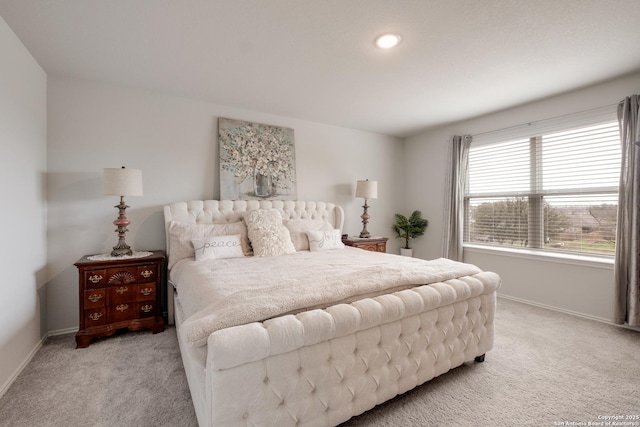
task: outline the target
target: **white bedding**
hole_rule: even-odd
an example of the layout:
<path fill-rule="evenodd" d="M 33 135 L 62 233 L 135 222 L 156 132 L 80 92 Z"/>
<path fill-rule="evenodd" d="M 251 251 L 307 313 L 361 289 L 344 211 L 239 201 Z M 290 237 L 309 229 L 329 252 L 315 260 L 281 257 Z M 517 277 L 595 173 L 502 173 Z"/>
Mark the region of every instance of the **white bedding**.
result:
<path fill-rule="evenodd" d="M 264 320 L 280 315 L 313 308 L 323 308 L 334 304 L 401 290 L 417 285 L 444 281 L 458 277 L 474 275 L 482 271 L 475 266 L 444 259 L 427 261 L 347 247 L 319 252 L 299 252 L 295 254 L 275 257 L 249 257 L 204 261 L 184 260 L 177 263 L 171 271 L 171 281 L 175 285 L 186 317 L 181 329 L 187 341 L 194 345 L 205 345 L 209 335 L 216 330 L 251 322 Z M 211 281 L 215 286 L 206 286 Z"/>

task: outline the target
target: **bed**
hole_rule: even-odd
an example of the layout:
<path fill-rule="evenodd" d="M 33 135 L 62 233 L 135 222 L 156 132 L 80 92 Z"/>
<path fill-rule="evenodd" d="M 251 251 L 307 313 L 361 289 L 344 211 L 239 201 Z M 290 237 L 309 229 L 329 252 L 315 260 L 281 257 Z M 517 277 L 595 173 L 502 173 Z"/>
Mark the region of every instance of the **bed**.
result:
<path fill-rule="evenodd" d="M 335 426 L 462 364 L 482 360 L 493 345 L 496 290 L 500 284 L 499 276 L 471 265 L 443 259 L 428 261 L 343 246 L 340 240 L 344 219 L 343 209 L 329 202 L 249 200 L 251 201 L 205 200 L 175 203 L 164 207 L 169 273 L 169 320 L 176 325 L 179 344 L 199 426 Z"/>

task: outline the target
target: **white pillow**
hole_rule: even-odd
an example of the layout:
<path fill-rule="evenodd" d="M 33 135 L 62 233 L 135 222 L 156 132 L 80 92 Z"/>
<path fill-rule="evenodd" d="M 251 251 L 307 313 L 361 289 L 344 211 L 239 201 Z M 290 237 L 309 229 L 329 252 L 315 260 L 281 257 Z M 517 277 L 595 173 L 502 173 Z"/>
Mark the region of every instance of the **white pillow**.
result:
<path fill-rule="evenodd" d="M 330 231 L 307 231 L 310 247 L 310 251 L 320 251 L 332 249 L 341 249 L 345 247 L 341 239 L 341 233 L 339 229 L 334 229 Z"/>
<path fill-rule="evenodd" d="M 238 222 L 219 224 L 194 224 L 182 223 L 171 221 L 168 228 L 169 238 L 169 253 L 168 268 L 170 269 L 179 261 L 186 258 L 193 258 L 196 254 L 191 240 L 223 235 L 233 235 L 240 234 L 243 252 L 246 256 L 251 254 L 251 247 L 247 235 L 247 230 L 243 221 Z"/>
<path fill-rule="evenodd" d="M 332 230 L 332 226 L 328 223 L 322 220 L 302 219 L 294 219 L 292 220 L 285 220 L 284 224 L 290 232 L 292 242 L 297 252 L 298 251 L 309 250 L 309 240 L 307 234 L 308 231 L 328 231 Z"/>
<path fill-rule="evenodd" d="M 293 245 L 289 231 L 283 224 L 281 214 L 275 209 L 257 209 L 245 214 L 245 220 L 249 237 L 253 250 L 253 255 L 261 257 L 282 255 L 295 253 L 296 251 Z"/>
<path fill-rule="evenodd" d="M 235 235 L 231 235 L 215 236 L 207 238 L 197 239 L 193 239 L 192 242 L 195 252 L 195 257 L 196 261 L 243 257 L 244 257 L 241 241 L 241 237 L 240 233 Z"/>

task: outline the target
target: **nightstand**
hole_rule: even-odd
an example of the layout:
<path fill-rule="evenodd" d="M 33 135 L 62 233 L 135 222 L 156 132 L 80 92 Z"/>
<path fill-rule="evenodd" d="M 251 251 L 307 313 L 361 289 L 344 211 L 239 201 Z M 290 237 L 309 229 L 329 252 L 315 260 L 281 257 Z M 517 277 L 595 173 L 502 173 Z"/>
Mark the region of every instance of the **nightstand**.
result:
<path fill-rule="evenodd" d="M 378 252 L 386 252 L 386 243 L 389 238 L 383 237 L 362 238 L 354 236 L 348 236 L 350 237 L 343 238 L 342 241 L 345 245 L 359 248 L 371 251 Z"/>
<path fill-rule="evenodd" d="M 132 331 L 146 329 L 151 329 L 154 334 L 164 330 L 161 305 L 161 295 L 164 284 L 165 256 L 163 251 L 153 251 L 152 255 L 134 258 L 91 261 L 87 255 L 74 264 L 78 268 L 79 282 L 79 330 L 76 335 L 77 348 L 88 347 L 92 338 L 113 335 L 117 329 L 127 328 Z"/>

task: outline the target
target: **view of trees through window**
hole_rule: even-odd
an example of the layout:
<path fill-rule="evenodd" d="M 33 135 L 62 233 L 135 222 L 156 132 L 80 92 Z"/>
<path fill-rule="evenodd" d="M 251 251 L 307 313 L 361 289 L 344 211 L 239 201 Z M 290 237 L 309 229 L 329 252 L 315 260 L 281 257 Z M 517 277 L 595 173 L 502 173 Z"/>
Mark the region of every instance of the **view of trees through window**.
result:
<path fill-rule="evenodd" d="M 544 250 L 614 256 L 618 197 L 617 191 L 620 166 L 620 148 L 617 122 L 613 121 L 574 129 L 474 147 L 473 141 L 469 153 L 468 181 L 465 197 L 465 226 L 464 241 L 504 247 L 523 247 Z"/>
<path fill-rule="evenodd" d="M 543 201 L 543 248 L 547 250 L 557 250 L 607 255 L 613 255 L 615 250 L 615 232 L 617 209 L 617 203 L 612 201 L 608 203 L 579 205 L 558 201 L 553 204 Z M 515 197 L 498 200 L 487 200 L 470 207 L 468 234 L 467 242 L 488 243 L 514 247 L 532 247 L 529 243 L 529 204 L 527 198 Z"/>

